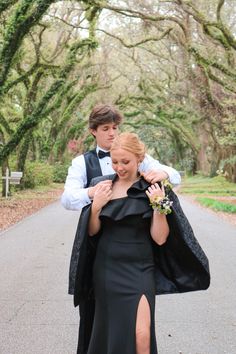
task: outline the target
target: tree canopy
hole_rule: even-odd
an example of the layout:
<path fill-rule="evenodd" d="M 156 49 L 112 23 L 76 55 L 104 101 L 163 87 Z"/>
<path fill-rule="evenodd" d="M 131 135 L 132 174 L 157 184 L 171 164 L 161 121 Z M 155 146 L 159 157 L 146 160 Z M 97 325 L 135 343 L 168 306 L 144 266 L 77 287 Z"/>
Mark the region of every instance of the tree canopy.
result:
<path fill-rule="evenodd" d="M 208 1 L 178 0 L 161 1 L 143 0 L 48 1 L 38 0 L 0 0 L 0 160 L 3 166 L 7 166 L 9 158 L 15 155 L 17 167 L 23 170 L 27 158 L 32 160 L 39 159 L 52 163 L 65 160 L 67 146 L 70 141 L 77 141 L 77 152 L 84 152 L 92 143 L 87 128 L 87 116 L 93 105 L 99 102 L 111 102 L 121 110 L 125 117 L 123 129 L 136 131 L 146 143 L 152 154 L 162 162 L 192 172 L 200 170 L 209 175 L 214 175 L 217 169 L 222 168 L 227 171 L 229 179 L 236 182 L 236 121 L 235 117 L 236 85 L 235 55 L 236 51 L 236 4 L 234 0 L 212 0 Z"/>

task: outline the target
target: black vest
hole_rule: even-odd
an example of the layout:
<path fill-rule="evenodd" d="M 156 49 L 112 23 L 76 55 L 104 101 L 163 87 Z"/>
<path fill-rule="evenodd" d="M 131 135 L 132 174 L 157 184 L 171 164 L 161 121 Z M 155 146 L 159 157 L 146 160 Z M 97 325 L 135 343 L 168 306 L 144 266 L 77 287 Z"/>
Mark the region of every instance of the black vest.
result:
<path fill-rule="evenodd" d="M 85 188 L 87 188 L 90 184 L 91 180 L 95 177 L 102 176 L 102 173 L 101 168 L 99 163 L 99 159 L 97 155 L 96 149 L 92 149 L 94 150 L 89 151 L 84 154 L 85 163 L 86 167 L 87 180 L 87 184 Z"/>

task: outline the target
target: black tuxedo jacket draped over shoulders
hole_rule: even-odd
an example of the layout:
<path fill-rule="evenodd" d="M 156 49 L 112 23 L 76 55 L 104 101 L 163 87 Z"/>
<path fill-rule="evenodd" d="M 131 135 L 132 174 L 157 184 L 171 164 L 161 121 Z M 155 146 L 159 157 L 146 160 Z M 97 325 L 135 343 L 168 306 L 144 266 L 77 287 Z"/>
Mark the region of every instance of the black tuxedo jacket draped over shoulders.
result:
<path fill-rule="evenodd" d="M 166 243 L 160 246 L 153 242 L 155 265 L 156 294 L 167 294 L 180 293 L 208 289 L 210 282 L 210 275 L 208 259 L 195 237 L 192 228 L 181 207 L 178 198 L 174 192 L 170 190 L 169 197 L 173 202 L 172 209 L 172 213 L 167 216 L 170 232 L 168 237 Z M 76 233 L 71 257 L 69 277 L 69 294 L 74 295 L 74 305 L 80 307 L 80 320 L 79 349 L 78 354 L 85 354 L 89 343 L 94 313 L 94 302 L 92 280 L 92 271 L 93 263 L 96 253 L 96 245 L 99 240 L 99 234 L 92 237 L 88 237 L 87 228 L 91 206 L 87 206 L 82 209 Z M 147 199 L 145 192 L 150 184 L 142 178 L 128 190 L 128 195 L 132 198 L 140 198 Z M 97 177 L 92 180 L 91 185 L 94 185 L 103 180 L 108 179 L 114 180 L 116 175 L 105 176 Z M 150 217 L 152 210 L 150 206 Z"/>

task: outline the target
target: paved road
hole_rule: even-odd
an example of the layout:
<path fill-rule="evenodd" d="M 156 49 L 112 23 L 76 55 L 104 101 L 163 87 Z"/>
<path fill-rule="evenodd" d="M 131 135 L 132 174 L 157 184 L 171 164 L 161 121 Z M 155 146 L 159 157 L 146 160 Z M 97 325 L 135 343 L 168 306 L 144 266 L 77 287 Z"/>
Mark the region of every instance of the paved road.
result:
<path fill-rule="evenodd" d="M 43 209 L 0 235 L 0 354 L 74 354 L 77 340 L 78 316 L 77 309 L 73 308 L 71 296 L 67 295 L 67 279 L 70 255 L 73 239 L 79 213 L 65 211 L 58 202 Z M 212 276 L 212 284 L 208 291 L 191 293 L 180 295 L 165 295 L 157 297 L 156 312 L 156 325 L 159 354 L 236 354 L 236 228 L 213 214 L 182 199 L 182 204 L 200 242 L 209 257 Z"/>

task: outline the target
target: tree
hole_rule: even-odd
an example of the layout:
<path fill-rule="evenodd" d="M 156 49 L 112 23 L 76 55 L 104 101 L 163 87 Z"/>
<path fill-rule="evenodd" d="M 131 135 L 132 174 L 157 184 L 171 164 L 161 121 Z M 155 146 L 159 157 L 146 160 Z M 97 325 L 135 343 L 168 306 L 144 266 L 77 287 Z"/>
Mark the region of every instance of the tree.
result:
<path fill-rule="evenodd" d="M 0 3 L 2 14 L 2 46 L 0 50 L 1 65 L 0 76 L 3 83 L 1 91 L 3 105 L 0 111 L 0 125 L 4 143 L 0 151 L 0 159 L 4 160 L 17 149 L 19 165 L 23 166 L 26 156 L 43 158 L 52 162 L 63 157 L 68 141 L 75 138 L 87 145 L 80 145 L 81 152 L 90 145 L 86 129 L 85 117 L 95 102 L 113 102 L 125 113 L 125 129 L 138 131 L 152 151 L 160 160 L 193 171 L 201 170 L 213 176 L 217 169 L 224 166 L 231 180 L 235 180 L 235 108 L 235 24 L 236 8 L 233 0 L 188 1 L 184 0 L 155 1 L 145 0 L 113 1 L 98 0 L 50 2 L 50 6 L 42 8 L 45 2 L 20 0 Z M 28 22 L 34 12 L 38 17 L 36 22 Z M 23 25 L 24 29 L 19 36 L 18 31 Z M 3 53 L 10 56 L 7 62 Z M 9 45 L 15 39 L 13 48 Z"/>

